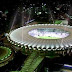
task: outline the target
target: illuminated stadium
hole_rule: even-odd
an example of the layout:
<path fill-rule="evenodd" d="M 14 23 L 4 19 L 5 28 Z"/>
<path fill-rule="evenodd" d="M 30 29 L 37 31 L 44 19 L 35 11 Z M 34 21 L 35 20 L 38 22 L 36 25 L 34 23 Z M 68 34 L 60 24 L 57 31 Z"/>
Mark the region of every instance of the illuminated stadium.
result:
<path fill-rule="evenodd" d="M 72 39 L 71 41 L 72 31 L 71 32 L 72 28 L 71 26 L 63 25 L 59 25 L 55 24 L 57 25 L 53 24 L 36 24 L 34 25 L 24 26 L 14 30 L 10 32 L 8 36 L 7 37 L 10 42 L 11 43 L 18 46 L 23 48 L 24 47 L 26 48 L 24 49 L 28 49 L 32 50 L 30 49 L 36 50 L 51 51 L 65 51 L 66 49 L 66 51 L 70 49 L 71 49 L 72 44 L 71 43 Z"/>
<path fill-rule="evenodd" d="M 2 5 L 0 7 L 2 7 L 0 10 L 0 72 L 63 72 L 67 71 L 67 72 L 71 71 L 72 72 L 72 5 L 70 0 L 68 1 L 61 1 L 43 0 L 29 1 L 31 0 L 19 0 L 15 1 L 11 0 L 10 2 L 10 0 L 2 3 L 1 3 Z M 6 6 L 7 4 L 7 8 Z"/>
<path fill-rule="evenodd" d="M 13 59 L 13 54 L 11 49 L 7 47 L 0 46 L 0 52 L 1 50 L 0 55 L 0 67 L 4 66 L 4 65 L 8 64 L 9 61 Z"/>

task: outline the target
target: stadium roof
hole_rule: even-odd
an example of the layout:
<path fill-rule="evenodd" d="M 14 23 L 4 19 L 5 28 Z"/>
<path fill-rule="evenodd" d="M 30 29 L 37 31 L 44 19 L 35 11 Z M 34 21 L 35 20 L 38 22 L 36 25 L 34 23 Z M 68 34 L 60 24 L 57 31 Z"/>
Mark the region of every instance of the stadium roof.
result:
<path fill-rule="evenodd" d="M 27 49 L 27 46 L 30 50 L 32 47 L 35 51 L 35 49 L 40 50 L 62 50 L 67 49 L 67 48 L 72 46 L 72 26 L 63 25 L 57 24 L 59 25 L 55 24 L 36 24 L 34 25 L 24 26 L 14 30 L 9 33 L 8 40 L 13 44 L 17 44 L 21 46 L 25 46 Z M 42 39 L 34 37 L 29 35 L 28 32 L 33 29 L 37 29 L 35 28 L 53 28 L 62 29 L 69 32 L 69 36 L 65 37 L 66 38 L 54 39 Z"/>

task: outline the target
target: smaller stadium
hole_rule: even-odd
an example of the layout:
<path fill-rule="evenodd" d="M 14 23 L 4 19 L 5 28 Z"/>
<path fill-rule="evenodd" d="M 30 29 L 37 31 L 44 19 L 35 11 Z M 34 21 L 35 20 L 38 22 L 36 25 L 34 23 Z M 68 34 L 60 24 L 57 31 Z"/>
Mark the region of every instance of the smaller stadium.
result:
<path fill-rule="evenodd" d="M 1 50 L 0 55 L 0 67 L 5 66 L 3 65 L 9 64 L 7 63 L 13 59 L 13 53 L 11 49 L 7 47 L 0 46 L 0 52 Z"/>

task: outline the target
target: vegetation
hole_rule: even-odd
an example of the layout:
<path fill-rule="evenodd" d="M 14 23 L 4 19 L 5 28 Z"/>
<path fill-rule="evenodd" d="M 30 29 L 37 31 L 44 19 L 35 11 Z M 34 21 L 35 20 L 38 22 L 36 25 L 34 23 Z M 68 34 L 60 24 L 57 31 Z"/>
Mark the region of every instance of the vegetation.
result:
<path fill-rule="evenodd" d="M 55 20 L 55 24 L 59 24 L 63 21 L 60 20 Z"/>

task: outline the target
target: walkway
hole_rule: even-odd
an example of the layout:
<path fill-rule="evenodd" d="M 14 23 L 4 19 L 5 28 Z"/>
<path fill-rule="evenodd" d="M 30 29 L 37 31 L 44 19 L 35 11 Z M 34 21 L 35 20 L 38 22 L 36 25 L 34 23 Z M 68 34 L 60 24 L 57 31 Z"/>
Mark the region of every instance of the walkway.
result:
<path fill-rule="evenodd" d="M 24 66 L 21 67 L 23 68 L 19 71 L 10 71 L 13 72 L 34 72 L 34 71 L 37 67 L 42 61 L 44 58 L 45 57 L 39 56 L 38 52 L 34 51 L 24 62 Z"/>

